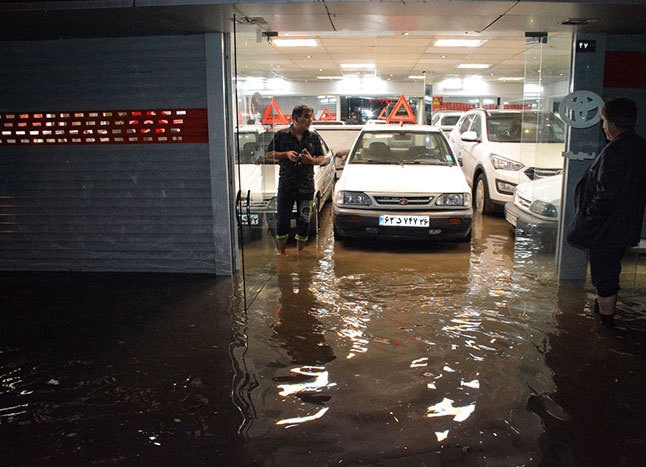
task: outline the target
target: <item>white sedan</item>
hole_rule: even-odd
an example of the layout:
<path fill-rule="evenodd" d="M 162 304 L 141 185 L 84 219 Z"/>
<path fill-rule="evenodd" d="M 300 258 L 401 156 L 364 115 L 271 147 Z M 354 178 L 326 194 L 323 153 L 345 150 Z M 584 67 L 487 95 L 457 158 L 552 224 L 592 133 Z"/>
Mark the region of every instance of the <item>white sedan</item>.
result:
<path fill-rule="evenodd" d="M 336 184 L 333 199 L 333 217 L 335 236 L 340 237 L 371 237 L 412 238 L 442 241 L 470 241 L 473 215 L 470 189 L 441 129 L 425 125 L 384 126 L 366 126 L 358 136 L 351 150 L 341 177 Z"/>

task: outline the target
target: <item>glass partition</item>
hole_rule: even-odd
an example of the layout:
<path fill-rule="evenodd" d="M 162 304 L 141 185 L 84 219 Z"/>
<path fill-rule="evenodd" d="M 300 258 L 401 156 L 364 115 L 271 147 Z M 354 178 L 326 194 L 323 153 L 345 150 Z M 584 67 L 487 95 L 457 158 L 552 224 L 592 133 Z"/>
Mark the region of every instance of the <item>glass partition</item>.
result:
<path fill-rule="evenodd" d="M 278 176 L 278 163 L 266 160 L 265 152 L 277 128 L 287 125 L 285 117 L 275 103 L 270 90 L 282 84 L 262 77 L 270 75 L 273 50 L 266 38 L 262 37 L 257 27 L 246 19 L 234 18 L 234 31 L 233 48 L 236 116 L 234 149 L 236 154 L 235 183 L 237 195 L 236 204 L 240 268 L 244 276 L 246 304 L 249 309 L 268 280 L 275 276 L 276 262 L 276 252 L 274 239 L 275 205 Z M 264 115 L 266 109 L 270 109 L 271 116 Z"/>
<path fill-rule="evenodd" d="M 516 264 L 538 274 L 544 274 L 551 277 L 555 274 L 554 255 L 559 225 L 563 161 L 562 153 L 565 149 L 566 127 L 556 112 L 560 101 L 569 91 L 571 52 L 572 39 L 571 34 L 537 34 L 533 37 L 527 37 L 526 43 L 523 100 L 520 106 L 522 110 L 522 121 L 501 121 L 495 133 L 503 140 L 518 143 L 524 176 L 514 190 L 513 200 L 505 208 L 506 219 L 515 228 L 515 238 Z"/>

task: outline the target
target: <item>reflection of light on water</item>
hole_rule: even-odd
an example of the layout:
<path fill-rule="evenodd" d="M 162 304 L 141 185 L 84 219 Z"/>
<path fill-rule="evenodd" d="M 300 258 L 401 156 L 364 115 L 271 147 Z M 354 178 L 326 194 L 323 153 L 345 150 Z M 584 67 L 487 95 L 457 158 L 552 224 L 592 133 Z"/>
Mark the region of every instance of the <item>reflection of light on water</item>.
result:
<path fill-rule="evenodd" d="M 315 414 L 307 416 L 280 420 L 275 423 L 278 425 L 291 425 L 298 424 L 315 420 L 321 418 L 329 409 L 329 407 L 324 407 Z"/>
<path fill-rule="evenodd" d="M 428 357 L 423 357 L 412 361 L 410 367 L 413 368 L 424 367 L 428 365 Z"/>
<path fill-rule="evenodd" d="M 285 397 L 292 394 L 308 391 L 308 392 L 320 390 L 327 387 L 331 387 L 336 385 L 336 383 L 329 383 L 329 373 L 323 367 L 305 366 L 307 367 L 295 368 L 289 370 L 293 373 L 309 376 L 313 376 L 315 380 L 289 384 L 281 384 L 277 386 L 280 390 L 279 395 Z"/>
<path fill-rule="evenodd" d="M 13 406 L 2 408 L 0 408 L 0 418 L 12 418 L 18 415 L 27 413 L 27 409 L 29 406 L 29 404 L 22 404 L 20 405 Z"/>
<path fill-rule="evenodd" d="M 279 394 L 284 397 L 294 394 L 319 392 L 323 389 L 336 386 L 336 383 L 329 383 L 329 373 L 324 367 L 312 366 L 303 366 L 305 367 L 294 368 L 290 370 L 293 373 L 306 376 L 310 376 L 314 378 L 313 380 L 289 384 L 281 384 L 277 386 L 280 390 Z M 320 418 L 328 411 L 329 407 L 323 407 L 314 414 L 278 420 L 275 424 L 280 425 L 286 425 L 290 426 L 315 420 Z"/>
<path fill-rule="evenodd" d="M 462 380 L 461 382 L 461 386 L 463 386 L 477 389 L 480 387 L 479 380 L 467 381 Z"/>
<path fill-rule="evenodd" d="M 453 406 L 453 400 L 445 398 L 441 402 L 427 408 L 426 418 L 431 418 L 449 416 L 453 416 L 453 420 L 457 422 L 463 422 L 472 414 L 475 409 L 475 403 L 473 404 L 461 407 L 457 407 Z"/>

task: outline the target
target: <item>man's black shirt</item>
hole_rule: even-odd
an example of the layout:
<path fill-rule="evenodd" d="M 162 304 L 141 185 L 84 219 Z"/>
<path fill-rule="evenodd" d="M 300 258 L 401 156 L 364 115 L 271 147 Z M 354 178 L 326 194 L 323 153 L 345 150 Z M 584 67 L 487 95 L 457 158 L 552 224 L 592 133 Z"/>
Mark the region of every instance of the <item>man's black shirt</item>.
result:
<path fill-rule="evenodd" d="M 288 193 L 314 193 L 315 189 L 314 182 L 314 172 L 313 165 L 299 163 L 295 163 L 288 159 L 283 159 L 279 161 L 280 168 L 279 173 L 279 183 L 278 190 Z M 269 145 L 267 151 L 272 151 L 283 152 L 293 150 L 300 154 L 306 148 L 313 157 L 324 155 L 320 138 L 317 133 L 307 130 L 302 136 L 300 142 L 291 132 L 291 126 L 278 131 Z"/>

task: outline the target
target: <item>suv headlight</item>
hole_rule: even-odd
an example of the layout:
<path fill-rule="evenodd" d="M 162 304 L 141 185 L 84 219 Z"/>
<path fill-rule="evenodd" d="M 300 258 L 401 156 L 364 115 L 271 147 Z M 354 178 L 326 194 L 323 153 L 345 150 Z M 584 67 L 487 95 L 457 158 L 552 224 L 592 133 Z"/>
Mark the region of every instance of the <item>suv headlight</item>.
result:
<path fill-rule="evenodd" d="M 439 196 L 436 201 L 436 205 L 441 206 L 469 206 L 471 203 L 471 195 L 468 193 L 446 193 Z"/>
<path fill-rule="evenodd" d="M 530 207 L 530 211 L 538 215 L 545 217 L 556 218 L 558 215 L 557 209 L 553 204 L 544 202 L 539 200 L 536 200 L 531 203 Z"/>
<path fill-rule="evenodd" d="M 495 169 L 500 170 L 520 171 L 524 166 L 524 165 L 520 163 L 506 158 L 493 153 L 490 154 L 490 159 Z"/>
<path fill-rule="evenodd" d="M 362 192 L 343 191 L 339 191 L 336 196 L 336 201 L 338 205 L 349 205 L 368 206 L 372 204 L 372 201 L 368 195 Z"/>

